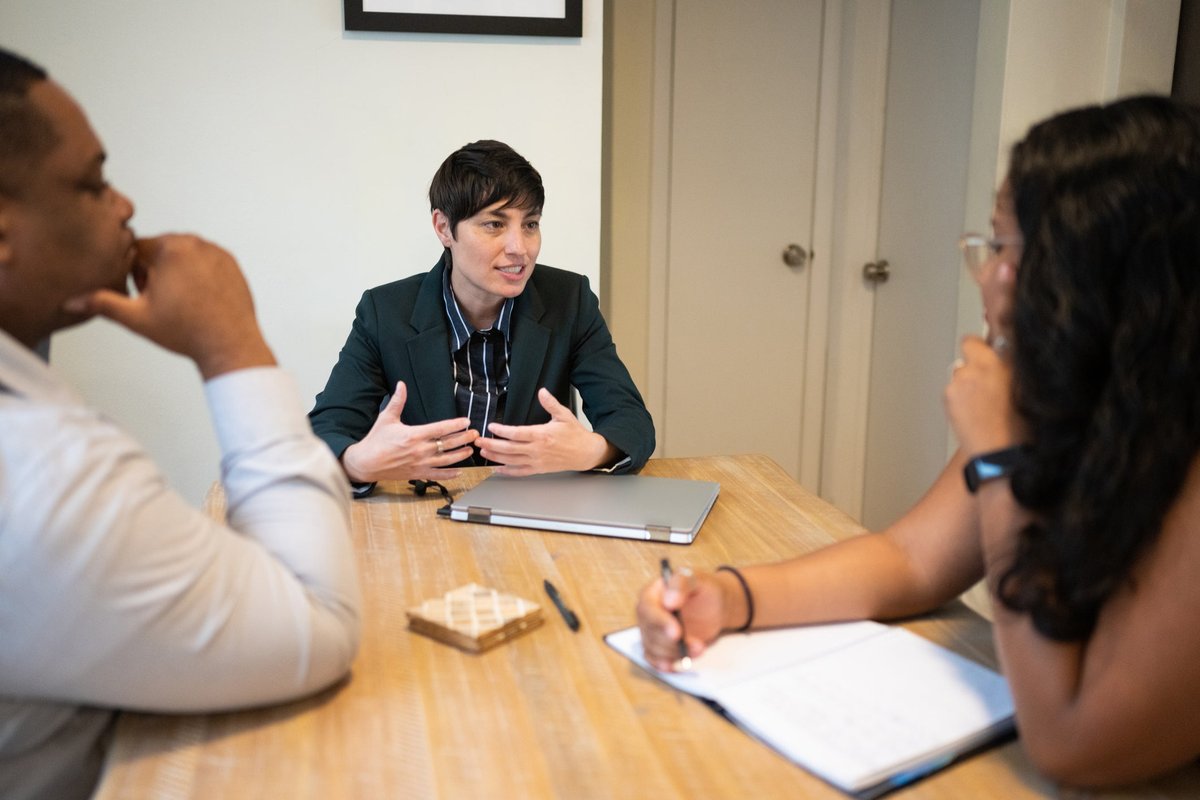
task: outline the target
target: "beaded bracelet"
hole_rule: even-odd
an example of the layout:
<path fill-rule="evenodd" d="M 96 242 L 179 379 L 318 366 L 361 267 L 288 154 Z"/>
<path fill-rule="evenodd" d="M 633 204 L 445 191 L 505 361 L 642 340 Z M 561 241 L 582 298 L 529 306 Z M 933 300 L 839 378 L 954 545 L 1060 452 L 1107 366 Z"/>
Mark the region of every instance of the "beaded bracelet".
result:
<path fill-rule="evenodd" d="M 734 632 L 743 632 L 750 629 L 754 619 L 755 610 L 753 597 L 747 582 L 739 570 L 731 566 L 725 565 L 718 566 L 716 571 L 726 571 L 732 574 L 740 584 L 744 592 L 748 613 L 747 619 L 744 625 L 734 630 Z"/>

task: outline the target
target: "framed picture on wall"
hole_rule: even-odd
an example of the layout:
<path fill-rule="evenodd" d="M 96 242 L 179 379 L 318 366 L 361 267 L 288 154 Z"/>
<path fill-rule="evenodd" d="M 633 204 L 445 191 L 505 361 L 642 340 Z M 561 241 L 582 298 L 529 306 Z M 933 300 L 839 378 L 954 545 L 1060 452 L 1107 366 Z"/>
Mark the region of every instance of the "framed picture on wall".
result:
<path fill-rule="evenodd" d="M 344 0 L 344 26 L 346 31 L 368 31 L 570 37 L 582 37 L 582 0 Z"/>

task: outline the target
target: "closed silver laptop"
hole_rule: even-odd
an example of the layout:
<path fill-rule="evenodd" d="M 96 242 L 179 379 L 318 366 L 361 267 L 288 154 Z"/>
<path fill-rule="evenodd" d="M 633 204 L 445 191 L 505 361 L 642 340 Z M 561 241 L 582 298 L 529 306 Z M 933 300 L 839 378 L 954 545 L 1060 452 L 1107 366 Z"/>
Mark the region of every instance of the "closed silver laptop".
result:
<path fill-rule="evenodd" d="M 717 498 L 720 488 L 716 482 L 634 475 L 609 475 L 593 473 L 561 472 L 518 478 L 492 475 L 454 501 L 449 509 L 452 520 L 683 544 L 691 544 Z"/>

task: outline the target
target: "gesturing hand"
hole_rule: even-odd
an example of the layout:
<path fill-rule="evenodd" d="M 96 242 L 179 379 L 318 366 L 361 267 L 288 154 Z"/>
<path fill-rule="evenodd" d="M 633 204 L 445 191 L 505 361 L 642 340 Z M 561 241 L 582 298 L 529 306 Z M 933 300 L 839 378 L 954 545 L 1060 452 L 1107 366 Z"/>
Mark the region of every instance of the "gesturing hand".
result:
<path fill-rule="evenodd" d="M 548 472 L 572 470 L 579 471 L 588 470 L 614 459 L 619 454 L 602 435 L 587 430 L 569 409 L 557 401 L 547 389 L 541 388 L 538 393 L 538 400 L 551 417 L 549 422 L 538 425 L 518 426 L 493 423 L 488 426 L 488 431 L 492 436 L 479 438 L 478 445 L 482 456 L 500 465 L 496 472 L 512 476 L 524 476 Z"/>
<path fill-rule="evenodd" d="M 478 432 L 468 428 L 469 418 L 457 418 L 416 426 L 407 425 L 400 420 L 407 396 L 406 384 L 400 380 L 391 399 L 380 413 L 365 438 L 343 451 L 342 465 L 351 480 L 362 482 L 417 479 L 440 480 L 457 476 L 459 471 L 448 467 L 472 455 L 471 445 L 478 437 Z"/>

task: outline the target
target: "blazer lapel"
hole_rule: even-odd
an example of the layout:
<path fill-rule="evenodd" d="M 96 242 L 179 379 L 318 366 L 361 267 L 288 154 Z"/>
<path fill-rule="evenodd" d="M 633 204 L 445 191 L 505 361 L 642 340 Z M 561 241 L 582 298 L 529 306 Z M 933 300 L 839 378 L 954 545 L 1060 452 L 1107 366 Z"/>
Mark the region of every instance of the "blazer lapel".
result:
<path fill-rule="evenodd" d="M 453 391 L 453 378 L 449 346 L 449 338 L 442 297 L 442 278 L 445 268 L 444 257 L 422 282 L 410 322 L 417 334 L 407 341 L 407 348 L 414 375 L 413 385 L 408 386 L 408 403 L 418 403 L 426 419 L 436 421 L 457 417 Z"/>
<path fill-rule="evenodd" d="M 535 398 L 550 338 L 551 330 L 539 324 L 544 312 L 544 304 L 532 281 L 517 299 L 513 318 L 509 385 L 505 404 L 504 423 L 516 425 L 530 424 L 532 414 L 542 408 Z"/>

